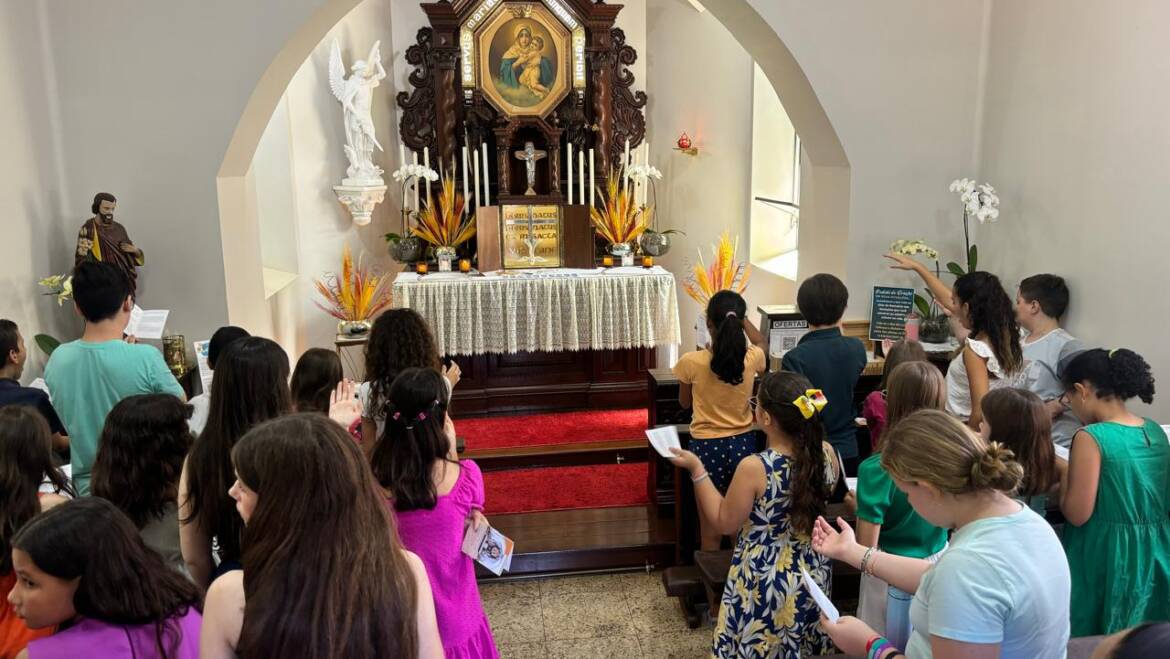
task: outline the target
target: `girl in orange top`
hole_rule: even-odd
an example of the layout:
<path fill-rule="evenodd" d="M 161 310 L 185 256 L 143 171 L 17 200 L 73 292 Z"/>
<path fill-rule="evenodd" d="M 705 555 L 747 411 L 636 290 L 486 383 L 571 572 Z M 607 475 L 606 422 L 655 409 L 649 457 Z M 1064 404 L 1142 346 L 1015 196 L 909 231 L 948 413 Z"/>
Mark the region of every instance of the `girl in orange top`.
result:
<path fill-rule="evenodd" d="M 17 582 L 13 571 L 10 542 L 18 529 L 43 510 L 63 502 L 74 493 L 64 474 L 52 464 L 52 436 L 47 422 L 34 408 L 23 406 L 0 407 L 0 492 L 4 498 L 0 502 L 0 591 L 6 599 L 0 606 L 0 659 L 11 659 L 24 650 L 31 640 L 51 635 L 55 629 L 30 630 L 15 613 L 7 598 Z M 37 494 L 43 478 L 48 478 L 57 494 Z"/>
<path fill-rule="evenodd" d="M 756 375 L 767 371 L 766 339 L 747 318 L 747 304 L 741 296 L 731 291 L 720 291 L 709 299 L 706 312 L 708 332 L 712 338 L 709 347 L 684 354 L 672 370 L 679 381 L 679 399 L 682 407 L 694 410 L 689 432 L 692 438 L 688 447 L 704 464 L 716 489 L 725 495 L 739 461 L 758 451 L 751 401 Z M 700 510 L 701 546 L 703 550 L 718 550 L 722 537 L 711 521 L 704 519 Z"/>

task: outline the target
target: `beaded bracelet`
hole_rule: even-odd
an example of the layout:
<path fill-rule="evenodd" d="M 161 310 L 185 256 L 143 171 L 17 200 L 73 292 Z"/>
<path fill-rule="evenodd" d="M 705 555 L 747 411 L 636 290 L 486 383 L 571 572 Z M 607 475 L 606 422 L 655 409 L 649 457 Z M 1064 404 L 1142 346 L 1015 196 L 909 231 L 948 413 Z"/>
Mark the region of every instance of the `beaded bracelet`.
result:
<path fill-rule="evenodd" d="M 884 651 L 891 650 L 897 650 L 888 640 L 880 636 L 876 636 L 867 645 L 867 659 L 880 659 Z"/>

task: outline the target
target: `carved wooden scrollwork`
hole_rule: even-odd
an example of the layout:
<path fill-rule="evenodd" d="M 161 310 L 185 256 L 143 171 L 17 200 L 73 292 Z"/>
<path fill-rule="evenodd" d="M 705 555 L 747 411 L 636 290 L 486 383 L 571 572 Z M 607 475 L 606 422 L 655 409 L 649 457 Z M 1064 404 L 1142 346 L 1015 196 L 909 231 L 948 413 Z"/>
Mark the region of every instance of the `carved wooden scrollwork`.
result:
<path fill-rule="evenodd" d="M 405 55 L 407 63 L 415 67 L 409 76 L 409 83 L 414 88 L 411 92 L 403 91 L 397 94 L 396 99 L 403 112 L 399 127 L 400 139 L 409 149 L 418 150 L 432 146 L 435 142 L 436 126 L 436 109 L 433 70 L 434 59 L 433 48 L 433 32 L 431 28 L 425 27 L 419 30 L 416 36 L 416 44 L 409 47 Z"/>
<path fill-rule="evenodd" d="M 640 144 L 645 137 L 645 119 L 643 111 L 647 103 L 647 94 L 643 91 L 636 91 L 632 89 L 636 77 L 627 68 L 637 61 L 637 53 L 633 47 L 626 44 L 624 32 L 617 27 L 610 30 L 611 40 L 611 47 L 609 60 L 613 65 L 612 92 L 612 109 L 613 113 L 612 138 L 609 145 L 611 161 L 620 162 L 628 138 L 631 148 Z"/>

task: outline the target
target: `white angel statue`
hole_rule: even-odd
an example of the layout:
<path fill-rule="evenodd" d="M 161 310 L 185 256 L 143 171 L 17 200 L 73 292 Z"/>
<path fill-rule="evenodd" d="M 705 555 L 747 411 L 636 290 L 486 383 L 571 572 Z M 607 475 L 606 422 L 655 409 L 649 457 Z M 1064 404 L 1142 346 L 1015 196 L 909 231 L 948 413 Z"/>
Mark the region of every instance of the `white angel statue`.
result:
<path fill-rule="evenodd" d="M 381 184 L 382 169 L 373 164 L 372 157 L 374 147 L 383 150 L 375 136 L 375 129 L 371 115 L 371 103 L 374 90 L 387 75 L 380 60 L 380 41 L 375 42 L 366 60 L 358 60 L 353 63 L 350 76 L 346 78 L 339 43 L 334 39 L 329 60 L 329 83 L 331 91 L 343 107 L 346 136 L 345 151 L 349 164 L 343 185 Z"/>

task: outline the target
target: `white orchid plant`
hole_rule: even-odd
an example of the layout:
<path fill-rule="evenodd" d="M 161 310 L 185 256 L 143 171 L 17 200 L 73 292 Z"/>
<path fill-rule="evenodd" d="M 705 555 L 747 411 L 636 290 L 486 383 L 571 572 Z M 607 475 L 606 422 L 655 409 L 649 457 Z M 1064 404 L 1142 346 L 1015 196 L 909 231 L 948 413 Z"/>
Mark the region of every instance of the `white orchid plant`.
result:
<path fill-rule="evenodd" d="M 55 296 L 59 306 L 72 297 L 72 275 L 67 273 L 66 274 L 54 275 L 39 280 L 38 284 L 49 289 L 43 295 L 48 295 Z"/>
<path fill-rule="evenodd" d="M 421 178 L 433 182 L 439 180 L 439 175 L 437 171 L 425 165 L 414 163 L 416 164 L 404 164 L 392 173 L 392 178 L 396 181 L 401 181 L 404 185 L 414 178 Z"/>
<path fill-rule="evenodd" d="M 661 180 L 663 177 L 662 172 L 652 165 L 646 164 L 633 164 L 627 169 L 627 173 L 630 179 L 641 185 L 646 183 L 650 179 Z"/>
<path fill-rule="evenodd" d="M 908 256 L 922 256 L 935 262 L 935 275 L 940 277 L 941 269 L 939 262 L 939 252 L 919 239 L 904 239 L 893 242 L 889 249 L 890 253 Z M 928 287 L 923 295 L 915 293 L 914 298 L 914 304 L 919 314 L 925 319 L 935 319 L 944 315 L 942 308 Z"/>
<path fill-rule="evenodd" d="M 949 187 L 950 191 L 960 195 L 960 200 L 963 205 L 963 223 L 965 244 L 966 268 L 956 262 L 947 263 L 947 270 L 958 277 L 976 270 L 978 257 L 977 246 L 970 243 L 969 220 L 973 217 L 982 224 L 986 222 L 994 223 L 998 220 L 1000 200 L 994 188 L 988 183 L 979 184 L 973 179 L 964 178 L 954 180 Z"/>

